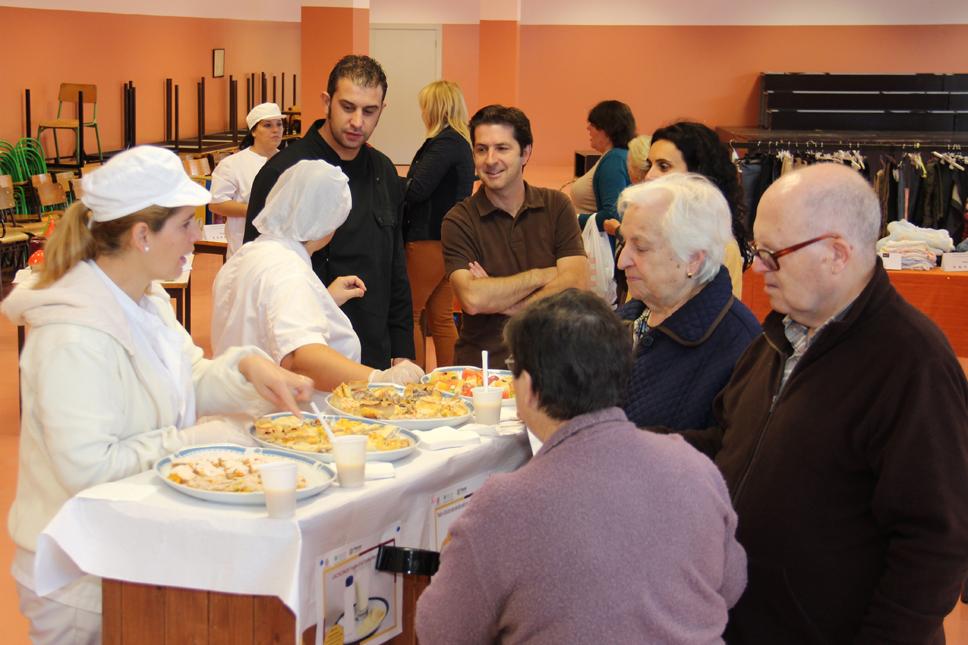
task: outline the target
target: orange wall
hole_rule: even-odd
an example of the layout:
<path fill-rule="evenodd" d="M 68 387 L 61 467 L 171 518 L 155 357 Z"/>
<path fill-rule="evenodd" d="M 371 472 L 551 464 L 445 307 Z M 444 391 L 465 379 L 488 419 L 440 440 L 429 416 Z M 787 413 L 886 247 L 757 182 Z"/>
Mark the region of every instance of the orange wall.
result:
<path fill-rule="evenodd" d="M 497 20 L 480 20 L 479 90 L 481 103 L 490 104 L 519 105 L 519 77 L 522 66 L 521 57 L 521 35 L 519 23 L 515 21 Z"/>
<path fill-rule="evenodd" d="M 651 26 L 625 27 L 520 25 L 520 105 L 531 118 L 535 137 L 533 164 L 570 165 L 574 149 L 589 148 L 585 128 L 587 112 L 598 101 L 611 98 L 626 101 L 633 110 L 641 133 L 649 133 L 661 124 L 686 117 L 717 125 L 756 125 L 758 108 L 757 79 L 761 71 L 862 72 L 968 72 L 968 26 L 741 27 Z"/>
<path fill-rule="evenodd" d="M 164 133 L 164 78 L 171 77 L 181 88 L 180 133 L 183 137 L 197 133 L 196 83 L 202 75 L 206 77 L 206 131 L 227 130 L 228 76 L 233 73 L 239 80 L 240 123 L 244 124 L 246 73 L 287 74 L 287 102 L 291 100 L 291 74 L 299 72 L 299 23 L 186 18 L 25 9 L 0 7 L 0 23 L 3 27 L 4 51 L 14 56 L 4 64 L 0 89 L 0 139 L 11 141 L 23 136 L 23 89 L 31 89 L 33 128 L 40 119 L 56 115 L 58 86 L 63 81 L 96 83 L 99 91 L 98 117 L 104 149 L 117 149 L 122 143 L 123 82 L 133 80 L 137 91 L 137 142 L 142 143 L 161 141 Z M 215 47 L 226 49 L 225 78 L 212 79 L 212 51 Z M 92 130 L 85 133 L 87 152 L 95 150 Z M 270 75 L 267 91 L 269 100 L 272 92 Z"/>
<path fill-rule="evenodd" d="M 369 50 L 369 9 L 314 7 L 303 6 L 301 10 L 301 36 L 303 45 L 301 52 L 301 68 L 303 72 L 300 102 L 304 132 L 313 121 L 325 117 L 321 94 L 325 92 L 329 73 L 336 62 L 346 54 L 366 54 Z"/>
<path fill-rule="evenodd" d="M 479 98 L 479 54 L 480 32 L 479 26 L 475 24 L 447 24 L 442 26 L 442 77 L 447 80 L 457 82 L 462 89 L 470 116 L 480 107 Z"/>

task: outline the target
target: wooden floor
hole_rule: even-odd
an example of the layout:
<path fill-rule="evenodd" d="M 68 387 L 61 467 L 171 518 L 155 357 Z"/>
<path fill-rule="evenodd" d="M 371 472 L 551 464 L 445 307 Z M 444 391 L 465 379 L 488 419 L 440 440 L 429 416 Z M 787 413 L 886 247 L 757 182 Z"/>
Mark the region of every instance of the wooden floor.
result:
<path fill-rule="evenodd" d="M 6 517 L 15 493 L 17 461 L 17 441 L 19 432 L 18 381 L 16 338 L 16 328 L 4 318 L 0 317 L 0 418 L 7 419 L 6 423 L 0 424 L 0 527 L 0 632 L 6 645 L 25 645 L 29 643 L 27 623 L 19 613 L 15 587 L 9 572 L 14 546 L 6 530 Z M 211 284 L 222 261 L 215 255 L 198 255 L 195 259 L 192 277 L 192 322 L 193 336 L 197 344 L 210 353 Z M 948 643 L 952 645 L 968 645 L 968 605 L 959 603 L 944 623 Z M 569 168 L 528 168 L 527 179 L 537 185 L 558 187 L 562 185 L 569 173 Z"/>

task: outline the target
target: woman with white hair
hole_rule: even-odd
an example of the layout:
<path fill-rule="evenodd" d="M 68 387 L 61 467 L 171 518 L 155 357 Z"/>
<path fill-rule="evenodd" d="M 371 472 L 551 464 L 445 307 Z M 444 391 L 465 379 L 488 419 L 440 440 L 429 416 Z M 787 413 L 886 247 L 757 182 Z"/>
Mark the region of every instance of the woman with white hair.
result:
<path fill-rule="evenodd" d="M 418 381 L 424 372 L 411 361 L 403 361 L 383 371 L 360 364 L 361 344 L 349 320 L 339 307 L 348 300 L 363 296 L 366 286 L 358 276 L 340 276 L 326 289 L 312 268 L 311 256 L 330 242 L 336 230 L 346 219 L 351 208 L 351 196 L 347 178 L 340 169 L 320 160 L 304 160 L 291 167 L 281 175 L 267 198 L 266 205 L 253 222 L 261 235 L 242 248 L 219 271 L 213 287 L 212 343 L 215 354 L 219 355 L 234 346 L 251 344 L 264 349 L 277 363 L 295 372 L 312 378 L 317 390 L 330 391 L 341 382 L 359 380 L 405 383 Z"/>
<path fill-rule="evenodd" d="M 239 145 L 239 151 L 221 160 L 212 173 L 212 202 L 208 209 L 213 213 L 225 217 L 225 235 L 228 247 L 226 257 L 230 257 L 242 246 L 249 197 L 254 179 L 266 161 L 278 152 L 284 131 L 283 116 L 277 103 L 264 103 L 254 106 L 245 118 L 249 131 Z"/>
<path fill-rule="evenodd" d="M 732 236 L 729 206 L 720 190 L 706 178 L 692 173 L 672 175 L 626 188 L 617 200 L 626 244 L 619 257 L 618 267 L 625 271 L 632 300 L 622 310 L 623 317 L 633 321 L 634 364 L 625 407 L 628 417 L 639 426 L 662 426 L 673 430 L 706 427 L 714 423 L 712 401 L 728 380 L 738 357 L 762 329 L 749 309 L 733 296 L 729 273 L 722 264 L 726 245 Z"/>
<path fill-rule="evenodd" d="M 197 419 L 213 413 L 261 414 L 280 407 L 300 411 L 294 398 L 307 400 L 313 391 L 309 379 L 283 370 L 254 347 L 236 347 L 214 360 L 208 360 L 175 318 L 168 295 L 157 281 L 177 278 L 201 233 L 194 217 L 195 207 L 209 202 L 210 194 L 188 178 L 176 154 L 160 148 L 142 146 L 123 151 L 82 180 L 83 198 L 68 209 L 46 245 L 46 259 L 39 274 L 15 288 L 2 304 L 2 311 L 14 324 L 31 326 L 21 359 L 21 390 L 23 399 L 17 493 L 9 515 L 9 529 L 16 545 L 12 568 L 23 614 L 29 619 L 32 643 L 100 643 L 101 581 L 87 575 L 41 598 L 34 593 L 35 552 L 39 534 L 68 499 L 87 487 L 124 478 L 149 469 L 157 460 L 188 445 L 227 442 L 252 444 L 242 425 L 223 419 Z"/>

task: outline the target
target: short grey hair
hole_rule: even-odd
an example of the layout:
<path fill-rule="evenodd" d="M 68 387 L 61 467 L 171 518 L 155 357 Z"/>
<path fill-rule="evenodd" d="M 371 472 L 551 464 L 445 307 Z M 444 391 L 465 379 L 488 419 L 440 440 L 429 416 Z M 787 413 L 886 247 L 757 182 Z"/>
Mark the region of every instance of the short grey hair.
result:
<path fill-rule="evenodd" d="M 642 207 L 656 193 L 663 191 L 672 195 L 671 202 L 661 218 L 661 233 L 678 259 L 685 263 L 697 252 L 705 251 L 705 258 L 695 277 L 700 284 L 708 283 L 716 277 L 722 264 L 726 247 L 732 239 L 731 218 L 729 206 L 721 191 L 704 176 L 694 173 L 681 173 L 667 175 L 657 179 L 628 187 L 620 194 L 617 205 L 618 214 L 623 215 L 630 206 Z"/>

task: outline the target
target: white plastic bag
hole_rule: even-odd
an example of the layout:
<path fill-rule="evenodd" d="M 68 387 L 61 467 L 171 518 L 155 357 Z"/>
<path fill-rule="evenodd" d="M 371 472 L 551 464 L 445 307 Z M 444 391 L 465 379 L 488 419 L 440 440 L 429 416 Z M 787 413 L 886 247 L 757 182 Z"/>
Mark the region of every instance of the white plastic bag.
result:
<path fill-rule="evenodd" d="M 591 290 L 605 300 L 609 305 L 615 306 L 617 298 L 617 290 L 614 275 L 615 265 L 612 251 L 607 234 L 598 230 L 596 222 L 597 214 L 592 214 L 588 219 L 582 232 L 582 238 L 590 266 L 591 282 Z"/>

